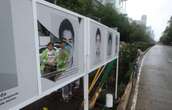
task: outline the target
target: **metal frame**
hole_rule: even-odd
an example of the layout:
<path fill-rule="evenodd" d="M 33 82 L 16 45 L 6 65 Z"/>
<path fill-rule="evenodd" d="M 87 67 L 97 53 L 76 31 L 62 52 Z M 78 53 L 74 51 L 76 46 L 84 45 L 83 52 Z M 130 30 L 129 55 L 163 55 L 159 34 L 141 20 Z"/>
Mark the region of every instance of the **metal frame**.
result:
<path fill-rule="evenodd" d="M 38 36 L 37 21 L 37 10 L 36 5 L 37 3 L 42 4 L 55 9 L 60 10 L 63 12 L 70 14 L 74 16 L 80 17 L 84 19 L 84 16 L 78 14 L 73 12 L 60 7 L 53 4 L 47 2 L 43 0 L 33 0 L 33 5 L 34 3 L 33 7 L 34 7 L 33 13 L 34 11 L 34 23 L 36 26 L 35 30 L 36 34 L 36 36 L 35 36 L 37 40 L 36 42 L 38 42 Z M 45 91 L 46 92 L 41 92 L 40 96 L 42 94 L 48 94 L 58 89 L 59 89 L 64 86 L 84 76 L 85 75 L 85 71 L 84 73 L 75 75 L 71 75 L 71 77 L 70 77 L 59 79 L 58 83 L 59 81 L 59 84 L 58 85 Z M 38 61 L 37 63 L 39 66 L 39 62 L 40 62 L 38 57 L 37 56 Z M 37 45 L 37 50 L 39 50 L 38 47 L 39 49 L 39 45 Z M 41 76 L 40 70 L 39 72 L 40 74 L 38 75 Z M 39 52 L 37 53 L 39 57 L 39 54 Z M 39 78 L 38 80 L 40 80 L 40 77 Z M 61 82 L 63 83 L 60 83 Z"/>
<path fill-rule="evenodd" d="M 120 39 L 120 34 L 118 33 L 117 32 L 118 36 L 118 43 L 117 47 L 118 45 L 117 50 L 117 56 L 116 69 L 116 79 L 115 82 L 116 80 L 115 87 L 115 99 L 119 98 L 118 97 L 118 80 L 119 66 L 119 53 Z"/>
<path fill-rule="evenodd" d="M 84 77 L 84 110 L 89 110 L 89 75 L 87 73 Z"/>
<path fill-rule="evenodd" d="M 63 83 L 57 85 L 57 86 L 54 87 L 45 91 L 46 92 L 42 92 L 41 80 L 41 76 L 39 62 L 40 62 L 39 57 L 39 42 L 38 44 L 39 40 L 38 34 L 37 19 L 37 9 L 36 4 L 39 3 L 41 4 L 50 6 L 52 8 L 63 11 L 64 12 L 72 15 L 81 17 L 82 18 L 86 18 L 83 16 L 78 14 L 63 8 L 57 6 L 53 4 L 47 2 L 43 0 L 32 0 L 31 3 L 32 1 L 33 11 L 34 29 L 35 33 L 34 33 L 36 45 L 35 43 L 36 51 L 36 53 L 37 61 L 36 61 L 38 66 L 37 67 L 37 71 L 38 75 L 37 77 L 38 85 L 38 89 L 39 95 L 32 98 L 28 100 L 27 100 L 20 104 L 14 107 L 10 108 L 10 110 L 19 110 L 19 109 L 24 107 L 25 106 L 30 104 L 35 101 L 36 101 L 53 92 L 57 90 L 74 81 L 81 78 L 85 75 L 85 72 L 82 74 L 76 76 L 74 75 L 70 77 L 65 78 L 66 81 L 63 81 L 59 80 Z"/>
<path fill-rule="evenodd" d="M 89 73 L 101 66 L 105 65 L 106 64 L 115 59 L 117 59 L 116 76 L 116 82 L 115 93 L 115 97 L 117 100 L 117 95 L 118 77 L 118 72 L 119 64 L 118 66 L 119 60 L 119 37 L 118 40 L 118 49 L 117 56 L 114 56 L 116 57 L 110 59 L 95 67 L 90 70 L 88 69 L 90 69 L 88 65 L 89 63 L 88 59 L 89 57 L 89 49 L 91 48 L 89 44 L 88 46 L 88 43 L 90 39 L 91 38 L 87 36 L 90 31 L 89 27 L 90 23 L 90 21 L 109 29 L 113 31 L 115 31 L 114 30 L 102 24 L 91 19 L 78 14 L 60 7 L 59 7 L 55 5 L 42 0 L 32 0 L 33 10 L 34 28 L 35 34 L 34 32 L 35 37 L 35 41 L 36 53 L 37 61 L 36 61 L 38 66 L 37 71 L 37 73 L 39 73 L 37 77 L 38 85 L 38 89 L 39 95 L 32 98 L 28 100 L 27 100 L 20 104 L 15 107 L 14 107 L 9 110 L 18 110 L 23 107 L 33 102 L 38 100 L 54 91 L 55 91 L 68 84 L 78 79 L 83 78 L 84 92 L 84 110 L 88 110 L 89 108 Z M 84 49 L 86 50 L 84 54 L 85 58 L 84 59 L 85 66 L 84 71 L 84 73 L 79 75 L 74 75 L 70 77 L 66 78 L 64 78 L 63 82 L 58 84 L 58 85 L 44 92 L 42 92 L 41 80 L 41 76 L 39 62 L 39 42 L 38 44 L 39 39 L 38 35 L 37 18 L 37 9 L 36 4 L 38 3 L 49 6 L 52 8 L 63 11 L 63 12 L 74 15 L 74 16 L 78 16 L 84 19 Z M 59 82 L 62 81 L 61 79 Z"/>
<path fill-rule="evenodd" d="M 90 42 L 90 34 L 87 40 L 87 46 L 85 47 L 89 47 L 87 49 L 87 54 L 88 52 L 87 57 L 87 62 L 88 60 L 87 65 L 88 65 L 86 73 L 88 73 L 88 74 L 93 71 L 97 69 L 97 68 L 107 64 L 108 63 L 114 60 L 115 59 L 116 59 L 115 55 L 113 58 L 109 59 L 106 61 L 104 61 L 100 64 L 99 64 L 96 66 L 92 68 L 90 66 L 90 62 L 89 58 L 90 54 L 90 50 L 89 52 L 90 48 L 91 48 L 89 42 L 90 44 L 89 40 Z M 100 23 L 92 19 L 88 18 L 87 17 L 88 27 L 87 25 L 88 31 L 89 34 L 90 32 L 90 22 L 92 22 L 103 27 L 104 28 L 105 28 L 111 31 L 116 31 L 108 27 L 107 26 Z"/>

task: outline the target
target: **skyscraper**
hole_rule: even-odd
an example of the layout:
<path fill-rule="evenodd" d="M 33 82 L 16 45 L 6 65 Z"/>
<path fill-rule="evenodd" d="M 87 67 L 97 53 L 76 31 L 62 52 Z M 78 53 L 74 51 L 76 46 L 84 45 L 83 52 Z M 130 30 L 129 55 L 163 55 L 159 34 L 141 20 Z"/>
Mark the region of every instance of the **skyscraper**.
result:
<path fill-rule="evenodd" d="M 141 20 L 142 24 L 146 26 L 147 22 L 147 15 L 142 15 Z"/>

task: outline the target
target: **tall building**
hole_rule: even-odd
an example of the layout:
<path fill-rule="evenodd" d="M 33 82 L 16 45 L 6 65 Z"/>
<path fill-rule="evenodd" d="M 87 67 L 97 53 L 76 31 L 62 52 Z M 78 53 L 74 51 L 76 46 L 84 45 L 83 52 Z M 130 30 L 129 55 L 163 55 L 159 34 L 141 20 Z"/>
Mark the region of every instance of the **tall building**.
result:
<path fill-rule="evenodd" d="M 154 32 L 151 26 L 148 26 L 146 29 L 147 32 L 154 41 L 155 34 L 154 36 Z"/>
<path fill-rule="evenodd" d="M 141 21 L 143 24 L 144 25 L 146 26 L 147 22 L 147 15 L 143 15 L 142 14 Z"/>
<path fill-rule="evenodd" d="M 147 26 L 147 15 L 142 15 L 140 20 L 135 20 L 136 23 L 145 27 L 146 29 L 146 31 L 152 39 L 153 41 L 155 36 L 155 35 L 153 30 L 151 26 Z M 130 21 L 132 22 L 132 18 Z"/>
<path fill-rule="evenodd" d="M 147 16 L 146 15 L 142 15 L 140 20 L 136 20 L 137 25 L 138 24 L 146 27 L 147 25 Z"/>

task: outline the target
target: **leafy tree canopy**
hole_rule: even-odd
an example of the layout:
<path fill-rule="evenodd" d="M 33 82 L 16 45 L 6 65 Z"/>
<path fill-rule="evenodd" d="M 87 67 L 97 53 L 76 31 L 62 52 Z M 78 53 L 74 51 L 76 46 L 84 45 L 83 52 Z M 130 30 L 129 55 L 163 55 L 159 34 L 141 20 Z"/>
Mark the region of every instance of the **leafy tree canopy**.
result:
<path fill-rule="evenodd" d="M 165 44 L 172 44 L 172 16 L 168 22 L 168 25 L 164 31 L 162 37 L 160 39 L 161 42 Z"/>
<path fill-rule="evenodd" d="M 110 27 L 118 27 L 118 31 L 120 32 L 121 37 L 121 41 L 130 42 L 128 43 L 137 42 L 147 42 L 149 43 L 153 41 L 150 37 L 150 36 L 146 31 L 146 27 L 136 23 L 137 22 L 131 21 L 129 23 L 129 18 L 125 15 L 119 13 L 113 8 L 111 4 L 103 5 L 102 5 L 98 2 L 95 1 L 97 0 L 56 0 L 56 4 L 63 7 L 91 18 L 96 20 Z"/>

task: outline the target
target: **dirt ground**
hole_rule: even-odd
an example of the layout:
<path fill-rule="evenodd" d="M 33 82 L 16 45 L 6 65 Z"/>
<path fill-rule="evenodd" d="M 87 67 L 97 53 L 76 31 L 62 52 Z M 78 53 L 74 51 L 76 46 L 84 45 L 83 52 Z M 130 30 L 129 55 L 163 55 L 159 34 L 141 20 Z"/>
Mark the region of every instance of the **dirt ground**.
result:
<path fill-rule="evenodd" d="M 67 102 L 63 101 L 61 94 L 61 90 L 57 91 L 58 92 L 53 92 L 53 93 L 35 102 L 27 106 L 20 110 L 44 110 L 43 108 L 45 107 L 46 109 L 45 110 L 82 110 L 82 106 L 80 105 L 82 105 L 83 97 L 83 91 L 80 87 L 79 89 L 73 91 L 73 95 L 70 99 L 69 102 Z"/>

